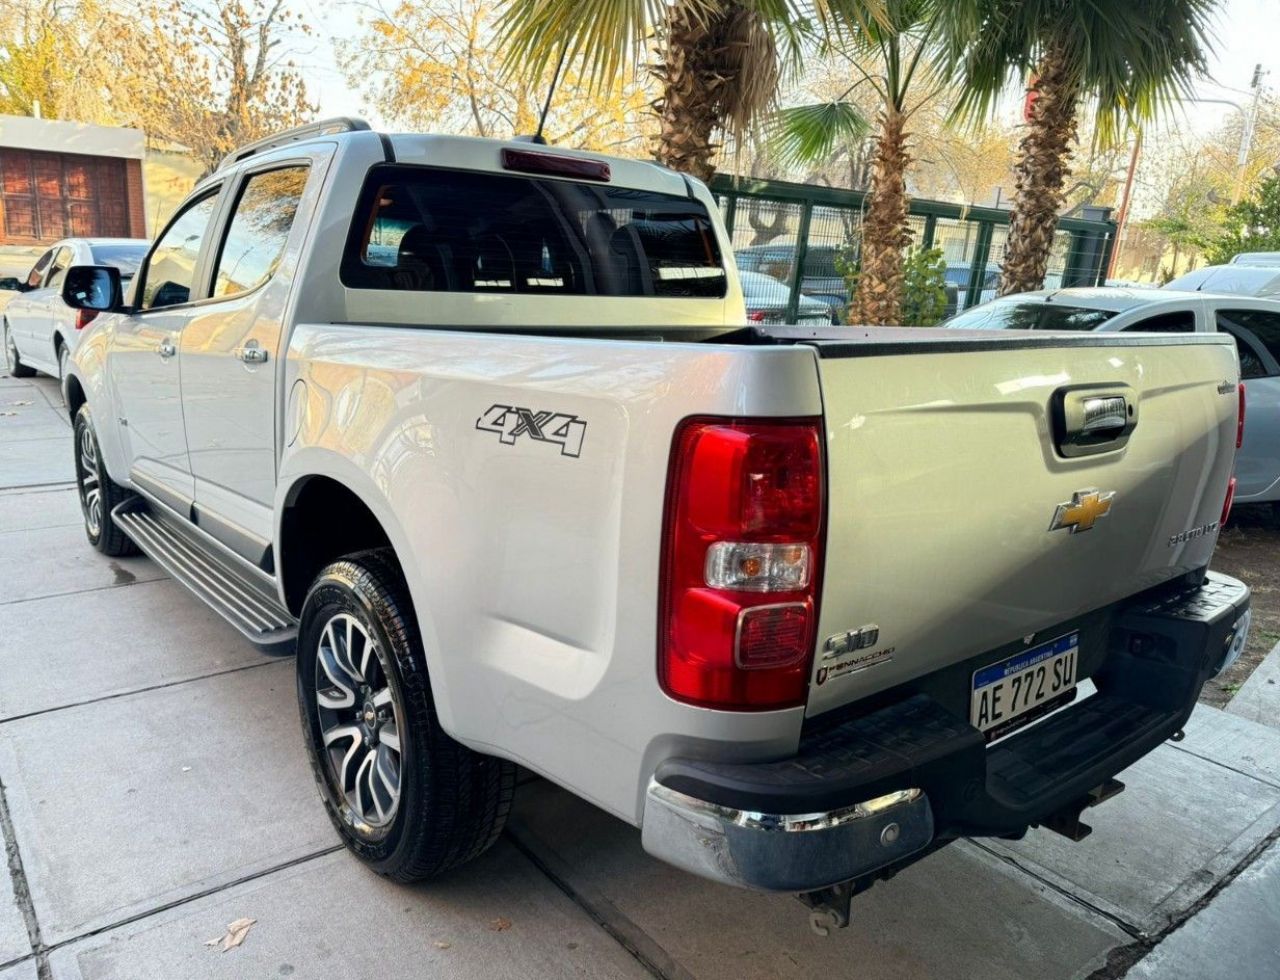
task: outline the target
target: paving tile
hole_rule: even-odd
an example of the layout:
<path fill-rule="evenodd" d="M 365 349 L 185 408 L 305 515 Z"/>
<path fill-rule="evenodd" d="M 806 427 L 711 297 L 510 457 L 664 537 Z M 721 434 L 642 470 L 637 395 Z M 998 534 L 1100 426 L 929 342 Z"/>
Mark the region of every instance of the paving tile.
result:
<path fill-rule="evenodd" d="M 6 840 L 0 835 L 0 963 L 8 963 L 32 952 L 23 915 L 16 902 L 12 881 L 8 868 L 8 861 L 4 860 Z M 0 970 L 0 980 L 4 979 L 4 973 Z"/>
<path fill-rule="evenodd" d="M 1020 842 L 987 841 L 992 850 L 1013 856 L 1020 865 L 1151 935 L 1201 896 L 1280 823 L 1280 788 L 1164 744 L 1119 776 L 1127 791 L 1084 815 L 1094 834 L 1078 844 L 1042 829 L 1032 831 Z"/>
<path fill-rule="evenodd" d="M 82 519 L 77 491 L 72 487 L 52 489 L 47 488 L 0 491 L 0 534 L 16 531 L 31 530 L 62 526 L 79 526 Z M 0 539 L 0 549 L 4 548 L 3 539 Z"/>
<path fill-rule="evenodd" d="M 1280 730 L 1280 643 L 1267 655 L 1233 697 L 1226 707 L 1226 711 L 1256 723 Z"/>
<path fill-rule="evenodd" d="M 0 390 L 0 441 L 25 440 L 37 438 L 64 438 L 67 443 L 66 451 L 70 451 L 71 426 L 67 415 L 49 405 L 42 393 L 38 389 L 22 390 Z"/>
<path fill-rule="evenodd" d="M 292 662 L 264 666 L 0 724 L 0 769 L 37 916 L 46 943 L 57 943 L 333 846 L 338 838 L 324 815 L 304 753 L 295 700 Z"/>
<path fill-rule="evenodd" d="M 165 573 L 145 557 L 111 558 L 101 555 L 89 545 L 82 527 L 78 525 L 9 532 L 0 537 L 0 604 L 42 597 L 65 595 L 86 590 L 119 586 L 166 577 Z M 0 649 L 7 642 L 17 642 L 20 638 L 0 636 Z"/>
<path fill-rule="evenodd" d="M 380 980 L 520 980 L 567 977 L 651 979 L 651 975 L 507 842 L 500 842 L 488 855 L 426 886 L 409 887 L 393 884 L 368 871 L 344 852 L 326 856 L 57 950 L 50 958 L 54 980 L 157 980 L 184 977 L 237 980 L 247 977 L 342 978 L 376 977 Z M 226 924 L 243 916 L 257 919 L 242 947 L 226 952 L 202 944 L 223 932 Z M 498 918 L 510 923 L 509 928 L 492 928 Z"/>
<path fill-rule="evenodd" d="M 69 439 L 65 435 L 51 438 L 28 439 L 13 441 L 0 441 L 0 486 L 7 487 L 39 485 L 74 481 L 74 466 Z"/>
<path fill-rule="evenodd" d="M 964 843 L 950 846 L 855 899 L 851 926 L 824 939 L 810 931 L 807 911 L 791 896 L 762 894 L 723 886 L 688 875 L 651 858 L 642 850 L 638 831 L 545 782 L 520 788 L 513 832 L 588 902 L 625 918 L 628 928 L 639 929 L 671 957 L 678 971 L 705 980 L 827 976 L 860 978 L 982 977 L 986 980 L 1085 976 L 1103 963 L 1107 950 L 1128 940 L 1120 930 L 1001 861 Z"/>
<path fill-rule="evenodd" d="M 173 682 L 192 679 L 232 668 L 271 662 L 219 616 L 172 579 L 166 578 L 117 589 L 108 589 L 0 605 L 0 675 L 6 679 L 0 687 L 0 720 Z"/>
<path fill-rule="evenodd" d="M 1167 937 L 1126 975 L 1130 980 L 1274 980 L 1280 976 L 1280 845 L 1274 844 L 1223 890 L 1202 910 Z"/>
<path fill-rule="evenodd" d="M 1257 723 L 1229 712 L 1206 705 L 1198 705 L 1187 725 L 1185 741 L 1171 746 L 1237 770 L 1280 787 L 1280 729 Z"/>
<path fill-rule="evenodd" d="M 33 959 L 29 959 L 19 963 L 15 964 L 5 969 L 0 969 L 0 980 L 37 980 L 37 968 Z"/>

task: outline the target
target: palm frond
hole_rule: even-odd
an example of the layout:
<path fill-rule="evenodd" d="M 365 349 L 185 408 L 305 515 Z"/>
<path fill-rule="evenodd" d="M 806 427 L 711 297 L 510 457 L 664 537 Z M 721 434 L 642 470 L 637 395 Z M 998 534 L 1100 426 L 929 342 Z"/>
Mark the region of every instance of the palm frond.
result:
<path fill-rule="evenodd" d="M 790 166 L 802 166 L 828 159 L 838 144 L 861 139 L 870 131 L 870 122 L 855 104 L 844 100 L 782 109 L 773 115 L 769 128 L 769 145 L 781 162 Z"/>

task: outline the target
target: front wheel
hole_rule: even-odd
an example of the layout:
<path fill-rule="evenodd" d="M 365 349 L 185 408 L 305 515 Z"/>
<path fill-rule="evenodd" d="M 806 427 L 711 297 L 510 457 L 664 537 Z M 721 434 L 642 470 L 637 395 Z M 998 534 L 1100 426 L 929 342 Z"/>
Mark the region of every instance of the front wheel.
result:
<path fill-rule="evenodd" d="M 442 731 L 436 713 L 421 640 L 401 571 L 389 548 L 353 554 L 326 567 L 313 583 L 302 609 L 297 647 L 297 692 L 309 757 L 326 811 L 348 848 L 379 873 L 405 883 L 432 877 L 477 857 L 493 844 L 504 826 L 513 798 L 515 770 L 510 762 L 469 750 Z"/>
<path fill-rule="evenodd" d="M 30 377 L 35 374 L 35 370 L 23 363 L 12 335 L 7 319 L 3 323 L 3 340 L 6 362 L 6 368 L 11 376 L 21 378 Z"/>
<path fill-rule="evenodd" d="M 85 530 L 90 544 L 98 551 L 109 556 L 128 556 L 139 554 L 138 548 L 113 521 L 111 513 L 115 506 L 130 498 L 131 493 L 111 479 L 104 466 L 88 403 L 81 406 L 75 417 L 73 433 L 73 444 L 75 448 L 75 473 Z"/>

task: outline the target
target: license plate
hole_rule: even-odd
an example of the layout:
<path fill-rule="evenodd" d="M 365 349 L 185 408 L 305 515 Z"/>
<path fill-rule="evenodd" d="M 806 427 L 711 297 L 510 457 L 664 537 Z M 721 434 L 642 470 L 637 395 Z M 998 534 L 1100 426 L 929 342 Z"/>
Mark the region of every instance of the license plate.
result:
<path fill-rule="evenodd" d="M 1079 633 L 1073 632 L 974 672 L 972 679 L 971 723 L 986 735 L 988 742 L 1074 698 L 1078 657 Z"/>

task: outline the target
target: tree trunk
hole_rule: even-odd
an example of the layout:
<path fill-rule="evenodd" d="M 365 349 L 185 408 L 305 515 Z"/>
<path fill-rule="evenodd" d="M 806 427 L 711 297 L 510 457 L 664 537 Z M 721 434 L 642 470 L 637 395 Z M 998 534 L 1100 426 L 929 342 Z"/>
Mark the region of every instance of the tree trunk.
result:
<path fill-rule="evenodd" d="M 849 323 L 871 325 L 900 325 L 903 289 L 903 251 L 910 243 L 905 175 L 910 159 L 906 145 L 905 116 L 896 110 L 889 110 L 880 117 L 880 130 L 876 141 L 866 215 L 862 223 L 860 266 L 856 290 L 849 316 Z"/>
<path fill-rule="evenodd" d="M 1035 85 L 1036 93 L 1026 134 L 1021 141 L 1015 169 L 1015 191 L 999 292 L 1000 296 L 1039 289 L 1043 286 L 1059 213 L 1065 202 L 1064 186 L 1070 171 L 1070 160 L 1076 135 L 1079 88 L 1067 72 L 1064 59 L 1056 48 L 1050 48 L 1041 60 Z"/>
<path fill-rule="evenodd" d="M 651 71 L 663 86 L 662 96 L 653 104 L 661 125 L 656 141 L 655 155 L 659 163 L 707 182 L 715 172 L 712 160 L 717 147 L 713 137 L 721 127 L 722 88 L 727 79 L 710 69 L 718 46 L 718 22 L 729 16 L 732 3 L 726 3 L 714 19 L 696 16 L 687 0 L 678 0 L 668 7 L 658 62 Z"/>

